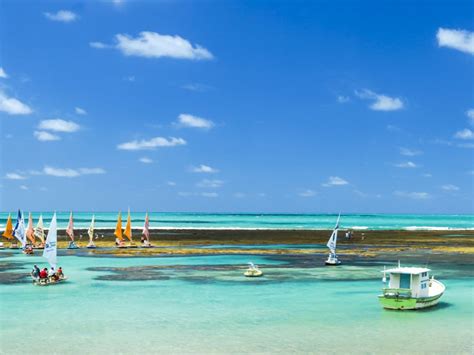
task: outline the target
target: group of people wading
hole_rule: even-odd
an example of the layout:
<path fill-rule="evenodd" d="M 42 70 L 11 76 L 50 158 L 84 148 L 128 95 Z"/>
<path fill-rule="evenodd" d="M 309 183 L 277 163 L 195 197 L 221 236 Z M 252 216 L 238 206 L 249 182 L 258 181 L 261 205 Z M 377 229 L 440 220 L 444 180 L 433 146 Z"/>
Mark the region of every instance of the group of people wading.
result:
<path fill-rule="evenodd" d="M 34 267 L 31 273 L 32 278 L 36 282 L 44 283 L 53 282 L 57 282 L 65 278 L 62 268 L 60 266 L 56 271 L 53 266 L 48 270 L 49 269 L 45 267 L 41 271 L 37 265 L 34 265 Z"/>

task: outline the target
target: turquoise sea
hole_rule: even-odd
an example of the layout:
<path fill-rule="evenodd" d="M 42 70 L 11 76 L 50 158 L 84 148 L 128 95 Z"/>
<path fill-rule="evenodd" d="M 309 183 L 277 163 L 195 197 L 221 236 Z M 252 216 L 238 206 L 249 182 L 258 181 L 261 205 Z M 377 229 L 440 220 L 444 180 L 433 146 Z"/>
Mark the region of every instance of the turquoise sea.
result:
<path fill-rule="evenodd" d="M 166 213 L 150 212 L 150 228 L 181 228 L 228 229 L 332 229 L 337 218 L 336 214 L 236 214 L 186 213 Z M 380 230 L 394 230 L 405 229 L 410 230 L 423 229 L 427 230 L 474 229 L 474 215 L 425 215 L 403 214 L 349 214 L 341 216 L 341 228 Z M 75 228 L 87 228 L 94 213 L 97 228 L 114 228 L 117 218 L 117 212 L 74 212 Z M 131 212 L 133 228 L 141 228 L 144 222 L 145 212 Z M 66 228 L 70 212 L 58 212 L 58 228 Z M 0 212 L 0 229 L 4 227 L 9 212 Z M 52 212 L 42 212 L 46 228 L 52 216 Z M 40 212 L 33 212 L 34 223 L 39 219 Z M 15 222 L 16 212 L 12 210 L 11 215 Z M 126 218 L 126 210 L 122 218 Z"/>
<path fill-rule="evenodd" d="M 83 354 L 218 353 L 339 353 L 382 354 L 406 353 L 429 354 L 471 354 L 473 349 L 473 281 L 471 265 L 431 264 L 435 276 L 446 284 L 447 290 L 438 307 L 422 311 L 386 311 L 379 306 L 377 296 L 382 286 L 380 270 L 384 267 L 380 262 L 356 262 L 336 268 L 323 267 L 322 256 L 252 256 L 248 255 L 132 258 L 100 257 L 81 249 L 73 253 L 63 250 L 59 251 L 59 262 L 70 279 L 65 283 L 47 287 L 34 286 L 27 280 L 18 280 L 16 276 L 28 273 L 34 264 L 45 265 L 40 256 L 28 257 L 15 250 L 1 250 L 0 255 L 0 349 L 1 354 Z M 258 279 L 247 279 L 241 275 L 247 261 L 253 261 L 264 270 L 265 276 Z"/>

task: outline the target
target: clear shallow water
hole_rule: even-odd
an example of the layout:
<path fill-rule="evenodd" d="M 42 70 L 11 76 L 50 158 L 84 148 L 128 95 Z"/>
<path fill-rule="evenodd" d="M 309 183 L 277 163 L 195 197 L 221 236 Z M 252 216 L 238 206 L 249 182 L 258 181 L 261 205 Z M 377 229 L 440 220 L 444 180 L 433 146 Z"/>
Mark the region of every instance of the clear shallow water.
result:
<path fill-rule="evenodd" d="M 150 228 L 191 228 L 254 229 L 333 229 L 337 216 L 333 214 L 220 214 L 186 213 L 160 213 L 154 212 L 150 214 Z M 410 230 L 423 229 L 474 229 L 474 215 L 436 215 L 350 214 L 341 216 L 341 228 L 380 230 L 391 230 L 406 229 Z M 115 228 L 117 217 L 117 212 L 95 212 L 96 228 Z M 74 215 L 76 228 L 88 228 L 93 212 L 76 212 Z M 131 214 L 133 227 L 138 228 L 143 227 L 145 212 L 136 212 Z M 66 228 L 70 212 L 58 212 L 58 228 Z M 9 212 L 0 212 L 0 227 L 3 228 Z M 45 227 L 47 227 L 52 216 L 52 212 L 43 212 Z M 40 214 L 36 211 L 33 215 L 35 224 Z M 12 211 L 12 217 L 16 219 L 16 212 Z"/>
<path fill-rule="evenodd" d="M 472 349 L 473 289 L 472 270 L 453 267 L 436 270 L 436 274 L 448 287 L 439 307 L 420 312 L 398 312 L 381 310 L 376 297 L 381 287 L 380 264 L 367 267 L 352 265 L 335 268 L 320 267 L 321 261 L 315 260 L 315 268 L 302 268 L 283 259 L 253 256 L 233 256 L 126 258 L 60 256 L 60 262 L 71 280 L 66 283 L 51 287 L 36 287 L 28 283 L 14 284 L 0 284 L 0 352 L 5 353 L 93 353 L 180 353 L 189 352 L 212 353 L 244 352 L 283 353 L 470 353 Z M 27 257 L 16 252 L 12 256 L 0 259 L 0 264 L 13 262 L 15 272 L 28 272 L 33 263 L 44 265 L 40 257 Z M 267 274 L 263 279 L 247 279 L 242 276 L 239 267 L 250 260 L 261 265 Z M 138 276 L 150 269 L 158 274 L 145 281 L 120 281 L 108 278 L 121 272 L 125 267 L 128 275 Z M 0 256 L 8 255 L 11 251 L 0 251 Z"/>

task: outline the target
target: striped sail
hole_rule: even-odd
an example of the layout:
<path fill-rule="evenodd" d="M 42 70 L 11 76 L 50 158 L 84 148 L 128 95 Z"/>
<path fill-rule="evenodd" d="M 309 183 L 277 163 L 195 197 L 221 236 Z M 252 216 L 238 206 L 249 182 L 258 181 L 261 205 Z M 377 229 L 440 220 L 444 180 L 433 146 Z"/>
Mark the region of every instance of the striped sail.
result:
<path fill-rule="evenodd" d="M 4 233 L 3 232 L 2 236 L 10 240 L 14 238 L 13 233 L 13 228 L 12 221 L 10 213 L 9 215 L 6 223 L 6 227 Z"/>
<path fill-rule="evenodd" d="M 23 216 L 20 210 L 18 210 L 17 222 L 13 231 L 13 234 L 20 242 L 23 248 L 26 246 L 26 233 L 24 221 Z"/>
<path fill-rule="evenodd" d="M 31 212 L 29 212 L 28 223 L 27 229 L 26 232 L 26 236 L 31 243 L 35 244 L 35 237 L 33 225 L 33 220 Z"/>
<path fill-rule="evenodd" d="M 68 225 L 66 230 L 66 234 L 70 237 L 71 241 L 74 241 L 74 225 L 73 218 L 73 214 L 71 211 Z"/>
<path fill-rule="evenodd" d="M 36 227 L 34 230 L 34 234 L 37 238 L 41 240 L 41 244 L 45 242 L 45 235 L 44 231 L 43 218 L 41 214 L 40 216 Z"/>

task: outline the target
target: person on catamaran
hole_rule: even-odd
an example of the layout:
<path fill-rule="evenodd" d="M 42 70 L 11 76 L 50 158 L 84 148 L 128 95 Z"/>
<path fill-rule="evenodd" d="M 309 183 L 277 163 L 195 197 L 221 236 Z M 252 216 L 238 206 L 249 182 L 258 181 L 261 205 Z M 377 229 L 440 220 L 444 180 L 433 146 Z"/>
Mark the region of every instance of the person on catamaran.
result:
<path fill-rule="evenodd" d="M 40 272 L 41 272 L 37 265 L 34 265 L 34 266 L 33 270 L 31 274 L 33 278 L 38 279 L 40 276 Z"/>
<path fill-rule="evenodd" d="M 59 267 L 56 274 L 57 278 L 59 279 L 63 277 L 64 277 L 64 275 L 61 267 Z"/>
<path fill-rule="evenodd" d="M 48 271 L 47 268 L 44 268 L 44 269 L 40 271 L 39 276 L 40 279 L 47 279 L 48 275 Z"/>

